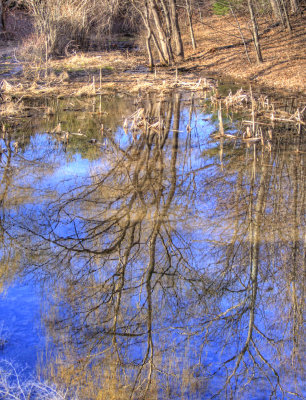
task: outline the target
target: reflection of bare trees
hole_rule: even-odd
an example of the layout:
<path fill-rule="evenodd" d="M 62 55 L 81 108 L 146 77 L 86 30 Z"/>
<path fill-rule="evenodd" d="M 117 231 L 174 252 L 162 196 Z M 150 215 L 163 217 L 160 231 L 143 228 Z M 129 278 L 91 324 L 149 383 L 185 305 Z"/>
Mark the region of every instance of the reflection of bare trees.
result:
<path fill-rule="evenodd" d="M 212 319 L 205 317 L 206 335 L 216 334 L 213 325 L 226 334 L 222 343 L 225 356 L 220 364 L 226 373 L 225 383 L 219 393 L 224 389 L 230 394 L 238 384 L 258 379 L 257 388 L 265 388 L 264 378 L 270 386 L 270 394 L 276 397 L 281 393 L 285 394 L 284 376 L 280 376 L 280 365 L 290 365 L 290 354 L 301 355 L 301 348 L 296 349 L 296 344 L 301 337 L 302 318 L 298 321 L 293 317 L 298 301 L 300 317 L 303 294 L 303 281 L 299 282 L 299 300 L 295 297 L 297 280 L 289 271 L 299 271 L 299 275 L 303 276 L 303 262 L 304 242 L 302 229 L 303 223 L 305 166 L 298 155 L 299 163 L 295 159 L 294 148 L 288 146 L 289 153 L 277 151 L 270 153 L 261 152 L 254 144 L 247 154 L 248 165 L 240 158 L 232 157 L 227 166 L 227 171 L 236 170 L 237 176 L 233 182 L 230 178 L 222 179 L 223 188 L 220 192 L 220 182 L 217 178 L 210 192 L 216 200 L 218 214 L 223 216 L 223 230 L 221 235 L 217 232 L 217 241 L 219 249 L 219 274 L 221 281 L 218 287 L 222 288 L 219 311 Z M 290 391 L 300 393 L 301 389 L 288 379 Z M 250 387 L 245 386 L 243 390 L 247 393 Z M 290 294 L 291 290 L 293 302 L 291 306 Z M 298 369 L 302 368 L 300 357 Z M 293 257 L 288 256 L 293 250 Z M 234 343 L 231 338 L 235 335 Z"/>
<path fill-rule="evenodd" d="M 216 147 L 201 151 L 193 137 L 195 104 L 191 102 L 189 113 L 181 108 L 181 96 L 175 93 L 170 100 L 154 103 L 149 97 L 145 107 L 125 121 L 122 132 L 113 134 L 104 131 L 106 149 L 99 164 L 81 184 L 61 196 L 38 215 L 29 216 L 24 229 L 40 238 L 39 255 L 45 254 L 43 269 L 39 260 L 40 271 L 53 278 L 54 305 L 48 328 L 59 349 L 50 372 L 66 384 L 80 387 L 85 398 L 102 398 L 105 393 L 111 398 L 174 398 L 188 393 L 189 398 L 217 396 L 221 398 L 255 398 L 254 389 L 265 396 L 289 396 L 288 391 L 300 393 L 302 358 L 302 327 L 304 239 L 302 231 L 305 199 L 304 166 L 301 141 L 284 145 L 276 139 L 271 152 L 258 142 L 245 147 L 228 145 L 225 137 L 222 146 L 222 168 L 218 167 L 220 160 Z M 184 116 L 189 124 L 183 127 Z"/>
<path fill-rule="evenodd" d="M 1 245 L 0 260 L 0 287 L 12 279 L 15 273 L 18 268 L 20 255 L 13 239 L 8 233 L 7 226 L 10 220 L 10 208 L 17 204 L 20 202 L 17 189 L 13 198 L 12 196 L 11 189 L 13 185 L 16 168 L 14 168 L 14 155 L 16 155 L 17 149 L 12 138 L 11 132 L 6 130 L 4 123 L 2 126 L 2 135 L 0 147 L 0 241 Z"/>
<path fill-rule="evenodd" d="M 59 205 L 53 206 L 49 220 L 42 221 L 41 234 L 59 249 L 54 256 L 57 277 L 65 278 L 64 288 L 60 287 L 60 296 L 65 296 L 69 312 L 69 327 L 66 326 L 66 319 L 58 315 L 58 325 L 67 330 L 75 342 L 83 345 L 81 360 L 83 367 L 89 365 L 92 369 L 106 353 L 111 355 L 108 360 L 122 370 L 122 366 L 131 365 L 136 372 L 128 387 L 130 394 L 138 393 L 141 387 L 144 395 L 150 390 L 154 374 L 156 374 L 154 337 L 156 330 L 156 311 L 157 293 L 167 293 L 167 289 L 176 291 L 174 280 L 183 255 L 173 240 L 170 219 L 175 220 L 176 209 L 172 210 L 174 197 L 177 187 L 177 163 L 179 138 L 180 96 L 176 95 L 171 103 L 161 103 L 159 111 L 150 102 L 145 116 L 133 121 L 131 140 L 127 139 L 122 147 L 114 137 L 106 136 L 110 149 L 103 163 L 93 172 L 91 182 L 62 197 Z M 127 347 L 134 347 L 138 356 L 133 355 Z"/>
<path fill-rule="evenodd" d="M 56 165 L 54 161 L 54 153 L 42 146 L 38 149 L 39 139 L 35 140 L 32 136 L 32 141 L 24 135 L 19 137 L 16 133 L 16 126 L 2 123 L 2 133 L 0 141 L 0 238 L 1 242 L 0 271 L 0 278 L 1 284 L 7 285 L 15 276 L 20 270 L 20 259 L 22 259 L 22 254 L 28 243 L 31 250 L 31 244 L 28 240 L 28 235 L 23 236 L 15 225 L 19 220 L 23 211 L 23 207 L 36 202 L 38 191 L 37 185 L 41 180 L 41 176 L 45 177 L 52 174 Z M 53 195 L 49 192 L 44 199 L 50 200 Z M 40 201 L 44 201 L 43 197 L 38 197 Z M 39 190 L 39 196 L 41 195 L 41 190 Z M 43 141 L 41 144 L 46 145 Z"/>

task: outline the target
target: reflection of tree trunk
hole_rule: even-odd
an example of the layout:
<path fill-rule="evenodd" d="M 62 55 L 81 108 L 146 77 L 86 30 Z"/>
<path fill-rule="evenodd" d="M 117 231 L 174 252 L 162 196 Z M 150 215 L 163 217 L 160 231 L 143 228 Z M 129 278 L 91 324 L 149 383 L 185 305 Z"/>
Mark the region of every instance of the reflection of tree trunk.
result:
<path fill-rule="evenodd" d="M 235 245 L 237 241 L 240 227 L 239 212 L 239 205 L 242 193 L 243 172 L 242 169 L 239 169 L 236 181 L 236 186 L 234 203 L 235 205 L 235 212 L 234 217 L 235 223 L 233 231 L 233 233 L 231 241 L 228 245 L 226 251 L 226 258 L 225 256 L 226 264 L 226 270 L 230 270 L 233 263 L 233 261 L 235 254 Z"/>
<path fill-rule="evenodd" d="M 116 285 L 115 289 L 115 293 L 117 293 L 117 297 L 116 302 L 114 314 L 113 331 L 113 344 L 116 350 L 117 354 L 118 354 L 116 335 L 117 331 L 117 323 L 119 316 L 120 309 L 121 305 L 122 293 L 125 283 L 125 276 L 126 270 L 133 245 L 134 245 L 135 225 L 131 229 L 130 237 L 127 244 L 124 254 L 123 259 L 119 258 L 118 272 L 119 276 L 119 281 L 118 285 Z"/>
<path fill-rule="evenodd" d="M 0 199 L 0 203 L 2 210 L 1 217 L 0 215 L 1 233 L 1 240 L 3 240 L 4 236 L 5 209 L 6 209 L 5 201 L 7 197 L 8 190 L 11 184 L 11 166 L 12 152 L 11 148 L 10 137 L 5 139 L 7 151 L 7 160 L 6 160 L 4 169 L 2 177 L 0 184 L 0 187 L 4 186 L 3 190 L 1 190 Z"/>
<path fill-rule="evenodd" d="M 250 235 L 250 262 L 251 266 L 250 269 L 249 298 L 249 315 L 248 332 L 246 340 L 242 349 L 238 355 L 234 369 L 227 379 L 227 385 L 236 373 L 244 355 L 248 351 L 251 341 L 254 345 L 257 352 L 258 350 L 253 341 L 253 333 L 255 322 L 256 303 L 258 286 L 258 275 L 259 257 L 261 225 L 265 206 L 266 195 L 271 174 L 271 169 L 268 170 L 267 165 L 267 160 L 263 160 L 261 168 L 261 176 L 259 184 L 258 193 L 254 213 L 254 218 L 252 215 L 252 205 L 250 208 L 250 216 L 251 220 L 249 229 Z M 253 175 L 251 187 L 251 192 L 250 201 L 252 201 L 253 194 L 252 193 L 253 186 L 255 185 L 255 176 Z"/>
<path fill-rule="evenodd" d="M 159 188 L 156 200 L 156 209 L 154 217 L 154 226 L 149 245 L 149 261 L 147 269 L 146 285 L 147 301 L 148 310 L 147 313 L 147 331 L 148 335 L 147 346 L 147 352 L 145 358 L 145 363 L 149 359 L 150 369 L 147 390 L 151 382 L 153 369 L 153 359 L 154 355 L 153 350 L 152 323 L 153 316 L 152 315 L 153 311 L 152 298 L 152 279 L 155 268 L 155 262 L 157 238 L 160 233 L 161 226 L 165 219 L 173 199 L 176 188 L 176 168 L 178 145 L 179 126 L 180 116 L 180 96 L 178 93 L 175 97 L 173 121 L 173 139 L 170 172 L 170 189 L 165 203 L 160 212 L 160 204 L 163 192 L 162 177 L 160 173 L 161 179 L 159 183 Z M 161 169 L 163 170 L 163 165 L 161 165 Z"/>
<path fill-rule="evenodd" d="M 257 293 L 257 282 L 259 259 L 260 235 L 260 231 L 261 225 L 265 204 L 266 194 L 271 173 L 271 171 L 267 169 L 266 160 L 264 160 L 261 169 L 261 175 L 258 192 L 254 214 L 254 218 L 251 217 L 251 221 L 250 232 L 251 236 L 250 240 L 251 246 L 251 287 L 250 310 L 249 329 L 247 343 L 251 337 L 254 324 L 254 318 L 256 301 Z"/>
<path fill-rule="evenodd" d="M 294 217 L 293 234 L 293 245 L 292 268 L 292 273 L 290 279 L 291 296 L 292 302 L 293 313 L 292 332 L 293 340 L 292 363 L 293 366 L 296 360 L 297 359 L 302 366 L 302 362 L 299 349 L 299 336 L 300 330 L 303 325 L 303 312 L 302 305 L 299 306 L 297 290 L 297 283 L 299 279 L 298 259 L 300 241 L 299 232 L 300 221 L 299 208 L 299 196 L 303 197 L 304 192 L 303 187 L 306 184 L 300 179 L 298 171 L 299 158 L 299 154 L 297 154 L 293 172 L 294 173 L 293 180 L 293 211 Z"/>

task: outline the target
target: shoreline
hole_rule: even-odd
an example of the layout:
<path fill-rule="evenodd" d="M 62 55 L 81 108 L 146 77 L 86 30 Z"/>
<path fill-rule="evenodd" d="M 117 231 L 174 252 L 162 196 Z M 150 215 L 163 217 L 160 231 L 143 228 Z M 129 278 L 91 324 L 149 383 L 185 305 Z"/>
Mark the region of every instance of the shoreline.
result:
<path fill-rule="evenodd" d="M 157 65 L 152 72 L 146 66 L 143 57 L 131 55 L 127 58 L 124 54 L 117 52 L 89 52 L 78 54 L 72 57 L 49 61 L 47 68 L 49 73 L 45 76 L 38 75 L 45 75 L 46 67 L 32 67 L 24 63 L 18 64 L 23 66 L 23 71 L 15 74 L 0 75 L 1 91 L 16 98 L 20 96 L 27 97 L 55 96 L 60 97 L 105 94 L 110 91 L 125 92 L 136 94 L 143 91 L 152 92 L 176 89 L 197 90 L 208 90 L 216 87 L 218 81 L 225 84 L 247 88 L 251 86 L 256 91 L 266 92 L 275 95 L 280 94 L 288 97 L 293 96 L 306 99 L 306 91 L 303 87 L 299 90 L 290 86 L 276 87 L 269 81 L 262 82 L 240 77 L 235 74 L 231 74 L 224 70 L 211 71 L 203 67 L 195 66 L 188 68 L 183 63 L 176 66 L 165 67 Z M 15 63 L 7 65 L 14 68 L 19 65 Z M 7 55 L 9 51 L 5 52 L 0 48 L 1 53 Z M 0 61 L 0 68 L 6 65 Z M 119 62 L 113 64 L 114 57 Z"/>
<path fill-rule="evenodd" d="M 0 82 L 4 79 L 15 86 L 16 93 L 21 93 L 21 85 L 32 97 L 36 84 L 38 91 L 45 91 L 46 95 L 61 95 L 61 91 L 75 93 L 83 85 L 90 85 L 93 78 L 101 90 L 136 91 L 140 89 L 152 91 L 161 90 L 163 85 L 169 89 L 179 80 L 195 84 L 201 79 L 216 79 L 229 83 L 246 87 L 250 85 L 264 91 L 279 93 L 285 95 L 306 96 L 306 57 L 304 53 L 306 37 L 305 12 L 299 16 L 291 15 L 292 32 L 290 33 L 270 18 L 263 16 L 258 20 L 260 31 L 260 42 L 264 62 L 260 64 L 255 62 L 255 53 L 247 18 L 242 15 L 233 16 L 229 15 L 218 16 L 208 12 L 204 17 L 196 13 L 192 16 L 196 47 L 192 46 L 188 25 L 182 24 L 181 32 L 184 45 L 185 59 L 172 66 L 162 66 L 158 64 L 152 74 L 147 67 L 147 57 L 144 40 L 138 39 L 138 50 L 80 51 L 68 57 L 56 59 L 33 61 L 29 45 L 29 39 L 23 40 L 29 37 L 33 29 L 31 17 L 19 10 L 9 15 L 7 33 L 8 37 L 15 36 L 15 40 L 0 41 L 0 72 L 9 57 L 23 65 L 22 73 L 9 76 L 0 75 Z M 28 90 L 32 84 L 32 91 Z"/>

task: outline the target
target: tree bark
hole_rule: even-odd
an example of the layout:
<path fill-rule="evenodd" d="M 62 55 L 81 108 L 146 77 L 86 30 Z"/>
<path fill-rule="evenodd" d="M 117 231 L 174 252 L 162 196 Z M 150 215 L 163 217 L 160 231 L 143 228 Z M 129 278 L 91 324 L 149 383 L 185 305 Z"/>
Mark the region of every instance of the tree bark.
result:
<path fill-rule="evenodd" d="M 253 30 L 253 34 L 254 44 L 256 52 L 257 61 L 258 63 L 262 63 L 263 61 L 259 40 L 258 27 L 256 18 L 253 5 L 252 0 L 248 0 L 248 6 L 251 18 Z"/>
<path fill-rule="evenodd" d="M 178 21 L 178 16 L 177 9 L 176 0 L 169 0 L 172 29 L 174 37 L 176 48 L 176 54 L 180 61 L 184 59 L 184 54 L 183 45 L 181 37 L 180 29 Z"/>
<path fill-rule="evenodd" d="M 158 9 L 157 5 L 155 0 L 149 0 L 149 3 L 151 11 L 153 16 L 157 31 L 157 33 L 159 40 L 160 47 L 163 54 L 163 58 L 165 59 L 167 64 L 170 64 L 171 57 L 169 53 L 169 50 L 167 44 L 167 40 L 165 32 L 163 28 L 162 23 Z"/>
<path fill-rule="evenodd" d="M 196 44 L 193 27 L 192 16 L 192 12 L 190 2 L 190 0 L 186 0 L 186 8 L 188 19 L 190 34 L 193 49 L 195 50 L 197 46 L 196 45 Z"/>
<path fill-rule="evenodd" d="M 0 0 L 0 31 L 4 31 L 5 29 L 5 24 L 4 13 L 4 9 L 3 0 Z"/>

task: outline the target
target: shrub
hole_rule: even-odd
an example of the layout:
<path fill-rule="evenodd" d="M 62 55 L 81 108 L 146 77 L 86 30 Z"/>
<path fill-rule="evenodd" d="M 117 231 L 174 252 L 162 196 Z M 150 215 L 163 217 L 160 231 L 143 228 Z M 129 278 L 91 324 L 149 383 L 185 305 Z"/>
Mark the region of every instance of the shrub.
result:
<path fill-rule="evenodd" d="M 56 56 L 63 55 L 69 44 L 73 43 L 77 46 L 85 47 L 87 33 L 89 26 L 87 19 L 89 1 L 77 2 L 74 0 L 24 0 L 34 18 L 35 29 L 39 42 L 40 53 L 44 53 L 48 56 Z M 41 48 L 41 42 L 43 42 L 44 51 Z"/>
<path fill-rule="evenodd" d="M 23 372 L 19 372 L 12 364 L 6 361 L 0 361 L 0 399 L 23 400 L 27 399 L 36 400 L 77 400 L 77 397 L 73 394 L 69 394 L 69 390 L 60 390 L 53 386 L 33 380 L 25 379 L 23 377 Z"/>
<path fill-rule="evenodd" d="M 21 60 L 26 61 L 30 61 L 34 63 L 38 62 L 44 58 L 46 54 L 46 41 L 44 35 L 40 35 L 36 33 L 33 33 L 33 34 L 27 37 L 23 42 L 21 47 L 17 49 L 18 56 Z"/>
<path fill-rule="evenodd" d="M 212 6 L 213 12 L 216 15 L 227 15 L 230 11 L 229 3 L 227 1 L 219 0 L 215 0 Z"/>
<path fill-rule="evenodd" d="M 133 22 L 133 16 L 135 13 L 130 12 L 134 10 L 129 0 L 81 0 L 23 0 L 34 19 L 35 30 L 36 34 L 44 44 L 44 49 L 39 51 L 43 54 L 48 56 L 58 56 L 67 55 L 71 49 L 84 49 L 88 48 L 91 36 L 105 34 L 109 34 L 120 26 L 122 30 L 130 29 Z"/>

